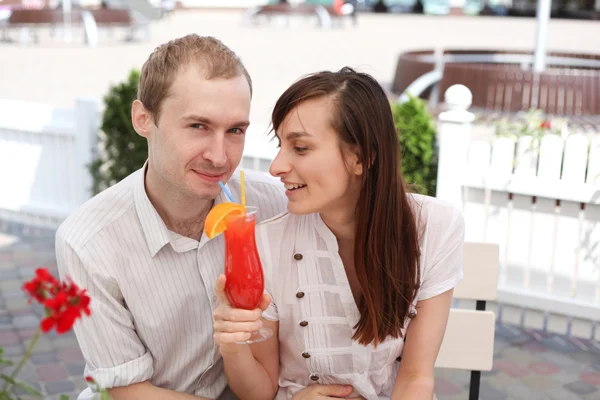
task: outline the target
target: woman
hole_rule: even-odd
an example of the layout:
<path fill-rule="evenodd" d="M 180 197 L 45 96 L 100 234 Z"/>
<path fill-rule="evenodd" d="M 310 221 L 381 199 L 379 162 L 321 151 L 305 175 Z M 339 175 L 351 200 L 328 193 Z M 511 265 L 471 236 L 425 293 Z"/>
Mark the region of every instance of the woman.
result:
<path fill-rule="evenodd" d="M 344 68 L 338 72 L 323 72 L 308 76 L 296 82 L 279 98 L 272 115 L 273 127 L 281 148 L 270 169 L 271 174 L 282 179 L 289 199 L 288 212 L 258 226 L 257 243 L 265 273 L 266 289 L 272 300 L 265 299 L 259 310 L 249 311 L 231 308 L 223 291 L 224 277 L 218 279 L 217 288 L 221 303 L 214 315 L 215 340 L 220 347 L 230 388 L 242 399 L 287 399 L 312 392 L 314 384 L 340 384 L 352 386 L 353 392 L 335 396 L 361 396 L 367 399 L 432 399 L 434 389 L 434 364 L 444 335 L 454 286 L 462 279 L 463 220 L 459 210 L 434 198 L 408 193 L 400 169 L 401 152 L 388 100 L 380 85 L 368 75 Z M 275 335 L 266 341 L 249 345 L 235 343 L 246 339 L 260 326 L 271 328 Z"/>

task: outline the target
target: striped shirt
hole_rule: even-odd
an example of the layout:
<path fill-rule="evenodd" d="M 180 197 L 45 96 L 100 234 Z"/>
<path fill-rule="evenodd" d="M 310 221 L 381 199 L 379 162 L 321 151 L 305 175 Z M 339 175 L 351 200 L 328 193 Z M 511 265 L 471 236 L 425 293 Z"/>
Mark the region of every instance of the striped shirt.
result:
<path fill-rule="evenodd" d="M 148 380 L 155 386 L 212 399 L 218 398 L 226 387 L 222 360 L 213 340 L 212 312 L 216 305 L 214 284 L 224 265 L 224 243 L 222 235 L 210 240 L 204 237 L 199 241 L 170 232 L 146 194 L 143 168 L 86 202 L 61 225 L 56 235 L 56 256 L 61 279 L 71 276 L 74 282 L 87 290 L 91 298 L 92 315 L 76 322 L 74 330 L 86 362 L 84 375 L 90 375 L 105 388 L 124 386 Z M 280 182 L 263 173 L 247 171 L 245 178 L 247 204 L 259 207 L 258 220 L 267 219 L 285 210 L 287 202 Z M 241 196 L 238 172 L 226 183 L 236 200 Z M 222 192 L 214 203 L 227 201 Z"/>

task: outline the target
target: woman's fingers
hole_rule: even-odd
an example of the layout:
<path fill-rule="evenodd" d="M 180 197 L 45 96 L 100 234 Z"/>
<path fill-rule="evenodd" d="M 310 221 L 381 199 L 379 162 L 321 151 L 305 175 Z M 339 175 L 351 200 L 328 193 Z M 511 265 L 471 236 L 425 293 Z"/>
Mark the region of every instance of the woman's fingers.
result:
<path fill-rule="evenodd" d="M 235 322 L 254 322 L 260 320 L 262 313 L 260 309 L 248 310 L 233 308 L 230 306 L 221 304 L 214 312 L 214 317 L 215 321 L 220 320 Z"/>
<path fill-rule="evenodd" d="M 263 311 L 266 310 L 269 305 L 271 301 L 271 298 L 267 293 L 263 294 L 261 301 L 259 304 L 258 308 Z"/>
<path fill-rule="evenodd" d="M 262 327 L 262 322 L 261 320 L 250 322 L 234 322 L 223 320 L 215 320 L 214 325 L 214 330 L 218 332 L 226 332 L 230 333 L 241 332 L 252 332 L 256 331 Z"/>
<path fill-rule="evenodd" d="M 216 344 L 221 345 L 233 344 L 238 342 L 242 342 L 249 339 L 252 335 L 248 332 L 236 332 L 232 333 L 226 332 L 214 332 L 214 339 Z"/>
<path fill-rule="evenodd" d="M 230 305 L 230 304 L 229 300 L 225 291 L 226 278 L 224 274 L 221 274 L 217 279 L 215 285 L 215 292 L 217 296 L 220 305 L 221 304 Z"/>

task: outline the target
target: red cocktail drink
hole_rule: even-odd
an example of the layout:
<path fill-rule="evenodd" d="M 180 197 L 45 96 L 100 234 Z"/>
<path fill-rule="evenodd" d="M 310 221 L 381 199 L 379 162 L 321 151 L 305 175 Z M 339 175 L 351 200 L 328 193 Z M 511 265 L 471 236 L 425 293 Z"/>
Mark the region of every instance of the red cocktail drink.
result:
<path fill-rule="evenodd" d="M 264 292 L 264 279 L 262 266 L 256 245 L 255 234 L 257 207 L 246 207 L 246 214 L 228 216 L 226 222 L 227 228 L 224 233 L 225 237 L 225 267 L 226 283 L 225 290 L 232 305 L 237 308 L 252 310 L 259 306 Z M 271 336 L 272 332 L 266 328 L 252 333 L 252 337 L 243 343 L 250 343 L 263 340 Z"/>
<path fill-rule="evenodd" d="M 257 250 L 255 240 L 256 213 L 247 215 L 227 217 L 227 229 L 224 233 L 225 237 L 225 261 L 226 291 L 232 304 L 237 308 L 251 310 L 256 308 L 259 304 L 263 294 L 264 288 L 263 270 Z"/>

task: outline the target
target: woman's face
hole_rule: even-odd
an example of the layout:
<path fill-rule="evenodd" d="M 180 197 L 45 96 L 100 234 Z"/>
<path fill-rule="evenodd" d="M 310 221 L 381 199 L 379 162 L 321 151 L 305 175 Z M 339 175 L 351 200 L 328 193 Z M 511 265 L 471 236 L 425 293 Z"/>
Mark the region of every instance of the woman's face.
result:
<path fill-rule="evenodd" d="M 360 192 L 362 167 L 355 152 L 346 145 L 340 142 L 338 133 L 332 128 L 331 119 L 334 115 L 330 95 L 303 101 L 288 114 L 276 133 L 280 143 L 280 149 L 270 169 L 272 175 L 280 178 L 285 185 L 289 201 L 288 209 L 291 213 L 298 214 L 339 212 L 349 210 L 353 212 Z"/>

